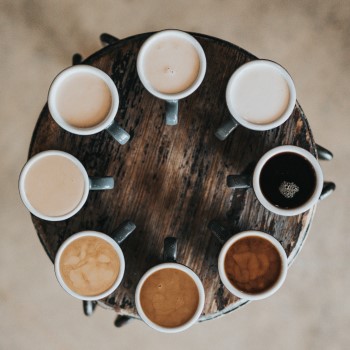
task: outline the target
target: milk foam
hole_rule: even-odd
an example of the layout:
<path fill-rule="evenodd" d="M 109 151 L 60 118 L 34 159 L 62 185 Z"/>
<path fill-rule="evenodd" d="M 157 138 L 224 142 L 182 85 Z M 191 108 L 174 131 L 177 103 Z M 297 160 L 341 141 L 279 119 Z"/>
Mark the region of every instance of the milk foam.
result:
<path fill-rule="evenodd" d="M 95 126 L 105 120 L 111 108 L 112 100 L 111 93 L 106 83 L 99 77 L 93 74 L 84 72 L 86 73 L 76 73 L 71 75 L 64 80 L 59 87 L 57 94 L 57 109 L 62 118 L 70 125 L 74 127 L 86 128 Z"/>
<path fill-rule="evenodd" d="M 277 68 L 265 65 L 253 65 L 241 71 L 236 78 L 231 90 L 231 103 L 234 107 L 237 116 L 255 124 L 267 124 L 275 121 L 281 117 L 287 109 L 290 97 L 290 90 L 287 82 Z"/>
<path fill-rule="evenodd" d="M 71 160 L 66 157 L 57 155 L 50 155 L 39 159 L 31 165 L 26 175 L 24 183 L 24 189 L 28 200 L 35 209 L 44 215 L 54 217 L 66 215 L 77 207 L 83 197 L 85 185 L 84 177 L 77 165 Z"/>
<path fill-rule="evenodd" d="M 144 60 L 144 69 L 147 79 L 154 89 L 162 93 L 169 94 L 179 93 L 187 89 L 196 81 L 200 68 L 200 58 L 194 46 L 188 41 L 184 39 L 176 37 L 167 37 L 165 38 L 161 38 L 150 44 L 145 53 Z"/>

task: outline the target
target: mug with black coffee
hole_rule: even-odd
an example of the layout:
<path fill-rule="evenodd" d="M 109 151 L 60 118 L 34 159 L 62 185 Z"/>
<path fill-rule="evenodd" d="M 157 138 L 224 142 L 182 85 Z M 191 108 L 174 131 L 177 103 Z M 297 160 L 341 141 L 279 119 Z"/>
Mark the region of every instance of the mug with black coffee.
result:
<path fill-rule="evenodd" d="M 295 146 L 288 145 L 276 147 L 272 149 L 263 155 L 258 162 L 255 168 L 252 176 L 248 175 L 229 175 L 227 178 L 227 186 L 233 188 L 246 188 L 253 187 L 255 193 L 258 199 L 263 206 L 272 212 L 280 215 L 289 216 L 300 214 L 308 210 L 317 203 L 322 192 L 323 184 L 323 174 L 320 165 L 314 156 L 309 152 L 302 148 Z"/>
<path fill-rule="evenodd" d="M 176 239 L 172 237 L 167 237 L 164 242 L 164 263 L 157 265 L 146 272 L 140 280 L 137 286 L 135 296 L 135 302 L 138 313 L 144 322 L 157 331 L 169 333 L 176 333 L 187 329 L 195 323 L 199 318 L 203 310 L 205 295 L 203 285 L 199 278 L 192 270 L 185 266 L 176 262 L 176 256 L 177 248 Z"/>
<path fill-rule="evenodd" d="M 135 224 L 130 221 L 125 221 L 112 233 L 111 237 L 103 233 L 95 231 L 83 231 L 73 235 L 63 242 L 58 251 L 55 258 L 55 272 L 57 280 L 66 292 L 75 297 L 81 300 L 99 300 L 109 295 L 118 287 L 122 280 L 125 269 L 125 260 L 120 245 L 136 228 Z"/>
<path fill-rule="evenodd" d="M 282 285 L 287 275 L 288 263 L 287 256 L 283 247 L 274 237 L 266 233 L 258 231 L 246 231 L 236 234 L 230 238 L 224 243 L 225 239 L 222 234 L 223 229 L 217 222 L 211 222 L 209 226 L 218 239 L 224 244 L 220 252 L 218 260 L 218 268 L 221 281 L 230 292 L 240 298 L 248 300 L 258 300 L 266 298 L 275 293 Z"/>

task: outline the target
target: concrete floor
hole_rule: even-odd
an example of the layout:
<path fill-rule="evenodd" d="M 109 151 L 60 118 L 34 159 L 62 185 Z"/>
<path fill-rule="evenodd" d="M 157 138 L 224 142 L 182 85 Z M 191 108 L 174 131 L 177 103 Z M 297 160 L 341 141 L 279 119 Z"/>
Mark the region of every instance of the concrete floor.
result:
<path fill-rule="evenodd" d="M 1 227 L 0 262 L 0 349 L 100 349 L 213 349 L 333 349 L 348 349 L 350 341 L 350 306 L 348 294 L 350 287 L 348 210 L 350 191 L 349 173 L 350 169 L 349 122 L 350 100 L 349 96 L 350 66 L 350 0 L 243 1 L 207 0 L 200 1 L 128 0 L 98 1 L 0 0 L 0 73 L 2 85 L 0 99 L 2 125 L 0 129 L 1 161 L 0 221 Z M 52 265 L 41 246 L 35 232 L 28 213 L 20 201 L 17 188 L 18 175 L 26 159 L 31 135 L 40 111 L 45 102 L 49 85 L 55 74 L 70 64 L 72 54 L 78 51 L 86 56 L 99 49 L 98 35 L 102 32 L 108 32 L 122 38 L 142 32 L 158 30 L 166 28 L 177 28 L 216 36 L 241 46 L 259 57 L 275 60 L 287 68 L 293 77 L 296 85 L 298 98 L 307 116 L 317 142 L 333 151 L 336 156 L 332 162 L 321 164 L 326 178 L 337 183 L 337 191 L 318 206 L 312 229 L 303 250 L 290 270 L 286 283 L 278 293 L 269 299 L 251 304 L 238 311 L 216 320 L 195 326 L 182 334 L 174 335 L 159 334 L 139 322 L 134 322 L 122 329 L 113 328 L 114 313 L 100 308 L 90 319 L 82 314 L 81 303 L 66 294 L 56 281 Z"/>

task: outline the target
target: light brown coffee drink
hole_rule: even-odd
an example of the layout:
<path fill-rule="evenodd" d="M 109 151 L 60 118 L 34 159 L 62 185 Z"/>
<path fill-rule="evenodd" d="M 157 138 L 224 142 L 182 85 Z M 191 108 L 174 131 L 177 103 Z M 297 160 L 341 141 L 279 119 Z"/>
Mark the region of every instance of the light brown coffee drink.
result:
<path fill-rule="evenodd" d="M 196 284 L 188 274 L 180 270 L 173 268 L 165 268 L 157 271 L 148 277 L 141 287 L 140 296 L 140 302 L 143 310 L 146 315 L 151 321 L 160 326 L 170 328 L 181 326 L 190 320 L 197 310 L 199 302 L 199 292 Z"/>
<path fill-rule="evenodd" d="M 119 257 L 113 246 L 101 238 L 93 236 L 85 236 L 75 240 L 66 247 L 61 256 L 59 265 L 61 277 L 68 287 L 74 292 L 84 296 L 93 296 L 101 294 L 111 288 L 115 282 L 119 274 L 120 268 L 120 262 Z"/>
<path fill-rule="evenodd" d="M 57 93 L 57 109 L 62 118 L 71 126 L 81 128 L 86 128 L 93 127 L 105 120 L 111 108 L 112 98 L 110 90 L 106 83 L 99 77 L 93 74 L 84 72 L 85 73 L 76 73 L 69 76 L 63 80 Z"/>
<path fill-rule="evenodd" d="M 27 199 L 34 208 L 42 214 L 52 217 L 61 216 L 67 214 L 77 207 L 83 197 L 85 186 L 84 176 L 79 168 L 73 161 L 66 157 L 58 155 L 47 155 L 34 162 L 30 167 L 25 177 L 24 188 Z"/>

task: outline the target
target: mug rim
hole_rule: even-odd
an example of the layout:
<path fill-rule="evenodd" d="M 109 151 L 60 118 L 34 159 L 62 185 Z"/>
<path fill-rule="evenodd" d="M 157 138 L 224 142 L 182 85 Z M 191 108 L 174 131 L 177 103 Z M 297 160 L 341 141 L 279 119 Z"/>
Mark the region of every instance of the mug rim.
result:
<path fill-rule="evenodd" d="M 273 236 L 261 231 L 251 230 L 243 231 L 232 236 L 224 245 L 219 253 L 218 264 L 219 275 L 222 282 L 227 289 L 233 294 L 238 297 L 242 299 L 251 300 L 259 300 L 264 299 L 274 294 L 283 284 L 286 278 L 288 267 L 288 259 L 285 251 L 280 242 L 275 238 Z M 280 256 L 281 262 L 281 272 L 274 284 L 268 289 L 260 293 L 256 293 L 252 294 L 250 293 L 244 292 L 234 286 L 229 280 L 227 276 L 225 271 L 224 264 L 227 252 L 232 245 L 239 240 L 246 237 L 260 237 L 269 241 L 277 250 Z"/>
<path fill-rule="evenodd" d="M 172 101 L 181 99 L 186 97 L 193 93 L 201 84 L 205 76 L 207 63 L 206 62 L 206 57 L 203 49 L 199 42 L 191 35 L 186 32 L 180 30 L 172 29 L 167 30 L 163 30 L 156 33 L 147 38 L 140 48 L 137 58 L 137 70 L 139 78 L 146 89 L 153 95 L 163 100 Z M 173 94 L 169 93 L 163 93 L 153 88 L 146 76 L 143 67 L 143 62 L 145 54 L 149 46 L 155 41 L 162 37 L 166 37 L 169 36 L 176 36 L 184 39 L 192 44 L 195 49 L 197 53 L 199 58 L 200 64 L 199 72 L 194 82 L 187 89 Z"/>
<path fill-rule="evenodd" d="M 65 240 L 60 246 L 56 254 L 54 263 L 54 267 L 56 278 L 61 286 L 67 293 L 76 298 L 81 300 L 92 301 L 99 300 L 111 294 L 120 284 L 124 276 L 125 268 L 125 259 L 122 250 L 117 242 L 109 236 L 104 233 L 97 231 L 89 230 L 85 230 L 74 234 Z M 111 245 L 114 249 L 118 256 L 120 262 L 120 266 L 119 273 L 116 280 L 111 287 L 107 290 L 97 295 L 91 296 L 85 296 L 78 293 L 69 288 L 65 282 L 61 275 L 60 268 L 60 260 L 63 253 L 66 247 L 74 241 L 83 237 L 97 237 L 102 239 Z"/>
<path fill-rule="evenodd" d="M 110 76 L 103 71 L 95 67 L 84 64 L 79 64 L 67 68 L 58 73 L 51 83 L 48 94 L 48 106 L 50 114 L 57 124 L 68 132 L 79 135 L 90 135 L 95 134 L 109 127 L 113 122 L 118 110 L 119 104 L 119 96 L 117 88 Z M 64 118 L 60 114 L 57 107 L 56 100 L 57 91 L 64 80 L 68 77 L 78 73 L 85 73 L 92 74 L 100 78 L 107 86 L 110 92 L 112 101 L 110 109 L 104 120 L 95 126 L 84 128 L 73 126 L 66 122 Z"/>
<path fill-rule="evenodd" d="M 241 125 L 249 129 L 259 131 L 264 131 L 272 129 L 277 127 L 284 123 L 292 115 L 296 102 L 296 90 L 295 85 L 291 76 L 285 68 L 279 64 L 273 61 L 265 59 L 256 59 L 243 64 L 234 71 L 229 80 L 226 89 L 226 103 L 229 110 L 231 119 L 237 122 Z M 250 122 L 239 115 L 231 101 L 231 91 L 234 84 L 239 75 L 245 70 L 258 65 L 263 65 L 271 67 L 278 70 L 278 72 L 282 75 L 288 86 L 290 95 L 288 105 L 286 109 L 282 115 L 278 118 L 269 123 L 259 124 L 254 123 Z"/>
<path fill-rule="evenodd" d="M 292 145 L 282 145 L 274 148 L 264 154 L 258 162 L 254 170 L 253 177 L 253 189 L 259 201 L 265 208 L 274 213 L 285 216 L 291 216 L 300 214 L 310 209 L 318 201 L 322 191 L 323 185 L 323 175 L 322 170 L 316 158 L 308 151 L 300 147 Z M 276 155 L 284 152 L 289 152 L 298 154 L 304 157 L 311 165 L 315 171 L 316 179 L 316 185 L 313 193 L 305 203 L 295 208 L 285 209 L 277 207 L 267 200 L 263 194 L 260 187 L 260 175 L 263 168 L 267 161 Z"/>
<path fill-rule="evenodd" d="M 19 179 L 19 191 L 22 202 L 31 213 L 41 219 L 49 221 L 59 221 L 67 219 L 71 217 L 77 213 L 81 209 L 85 203 L 87 199 L 89 191 L 89 178 L 86 169 L 78 159 L 69 153 L 63 151 L 55 150 L 49 150 L 40 152 L 35 155 L 28 160 L 23 167 L 20 174 Z M 26 176 L 32 165 L 41 159 L 48 156 L 59 156 L 64 157 L 68 159 L 74 163 L 78 168 L 83 176 L 84 180 L 84 192 L 80 201 L 74 209 L 63 215 L 57 216 L 52 216 L 46 215 L 34 208 L 27 197 L 25 190 L 25 180 Z"/>
<path fill-rule="evenodd" d="M 183 331 L 189 328 L 198 321 L 200 317 L 204 307 L 205 297 L 205 293 L 203 285 L 200 279 L 196 273 L 192 270 L 186 266 L 175 262 L 165 262 L 167 263 L 162 263 L 155 266 L 146 271 L 138 282 L 135 293 L 135 305 L 138 313 L 140 317 L 147 325 L 156 330 L 165 333 L 175 333 Z M 144 312 L 140 300 L 140 296 L 142 287 L 145 281 L 154 273 L 158 271 L 167 268 L 171 268 L 179 270 L 187 274 L 195 283 L 197 287 L 199 298 L 198 305 L 196 311 L 193 315 L 190 320 L 179 326 L 175 327 L 164 327 L 159 325 L 148 318 Z"/>

